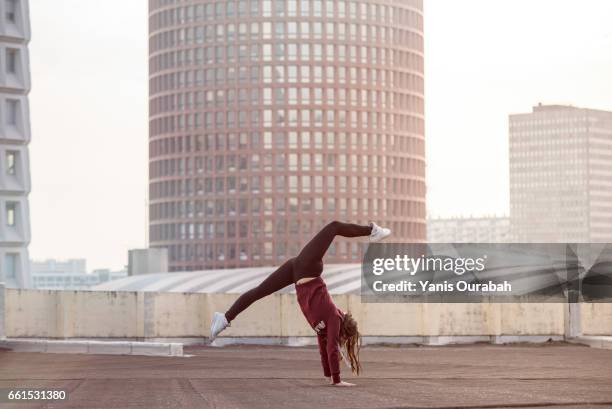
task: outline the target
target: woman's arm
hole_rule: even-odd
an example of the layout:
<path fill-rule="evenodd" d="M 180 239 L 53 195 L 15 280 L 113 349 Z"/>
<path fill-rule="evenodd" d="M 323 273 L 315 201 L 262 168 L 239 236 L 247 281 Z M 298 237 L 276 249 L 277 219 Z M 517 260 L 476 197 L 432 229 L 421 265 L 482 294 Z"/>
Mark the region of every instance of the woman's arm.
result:
<path fill-rule="evenodd" d="M 327 327 L 327 339 L 326 346 L 328 363 L 334 384 L 341 383 L 340 374 L 339 356 L 340 326 L 341 317 L 334 315 L 328 320 L 326 327 Z"/>
<path fill-rule="evenodd" d="M 331 379 L 331 373 L 329 365 L 327 352 L 326 347 L 326 337 L 320 334 L 317 334 L 317 337 L 321 359 L 322 369 L 323 367 L 324 376 Z"/>

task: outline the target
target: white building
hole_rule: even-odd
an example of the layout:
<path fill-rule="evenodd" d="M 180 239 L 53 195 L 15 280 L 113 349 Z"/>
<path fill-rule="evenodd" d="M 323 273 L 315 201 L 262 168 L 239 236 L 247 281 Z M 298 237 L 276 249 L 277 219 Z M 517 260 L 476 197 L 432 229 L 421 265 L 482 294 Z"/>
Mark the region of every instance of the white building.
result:
<path fill-rule="evenodd" d="M 31 269 L 31 275 L 32 287 L 38 289 L 67 289 L 82 288 L 91 285 L 97 285 L 97 279 L 92 275 L 87 278 L 86 263 L 86 259 L 76 259 L 62 260 L 49 259 L 41 261 L 31 261 L 30 265 Z"/>
<path fill-rule="evenodd" d="M 509 155 L 511 235 L 514 242 L 611 242 L 612 235 L 612 112 L 566 106 L 541 104 L 534 107 L 532 112 L 510 116 Z"/>
<path fill-rule="evenodd" d="M 86 259 L 75 259 L 63 260 L 49 259 L 41 261 L 31 261 L 30 266 L 32 276 L 36 275 L 60 273 L 79 274 L 86 274 Z"/>
<path fill-rule="evenodd" d="M 164 273 L 169 271 L 168 264 L 168 252 L 167 248 L 148 248 L 144 249 L 133 249 L 128 251 L 128 275 L 132 276 L 137 275 L 153 273 Z"/>
<path fill-rule="evenodd" d="M 62 261 L 51 259 L 41 261 L 31 261 L 31 273 L 32 287 L 38 289 L 54 289 L 58 290 L 75 289 L 85 289 L 103 283 L 117 279 L 127 277 L 127 270 L 111 271 L 108 269 L 101 269 L 95 270 L 91 273 L 86 273 L 86 259 L 73 259 Z"/>
<path fill-rule="evenodd" d="M 100 284 L 108 282 L 125 278 L 128 276 L 128 270 L 124 269 L 116 271 L 112 271 L 109 269 L 97 269 L 93 270 L 92 274 L 98 277 L 98 284 Z"/>
<path fill-rule="evenodd" d="M 28 0 L 5 0 L 0 3 L 0 186 L 0 282 L 4 281 L 8 287 L 26 287 L 30 285 L 28 247 L 30 240 L 30 230 L 28 196 L 30 191 L 30 179 L 28 146 L 30 139 L 30 131 L 28 97 L 30 82 L 28 43 L 30 39 Z"/>
<path fill-rule="evenodd" d="M 509 217 L 486 216 L 488 217 L 469 217 L 465 218 L 461 217 L 428 219 L 427 225 L 428 243 L 504 243 L 509 242 Z"/>

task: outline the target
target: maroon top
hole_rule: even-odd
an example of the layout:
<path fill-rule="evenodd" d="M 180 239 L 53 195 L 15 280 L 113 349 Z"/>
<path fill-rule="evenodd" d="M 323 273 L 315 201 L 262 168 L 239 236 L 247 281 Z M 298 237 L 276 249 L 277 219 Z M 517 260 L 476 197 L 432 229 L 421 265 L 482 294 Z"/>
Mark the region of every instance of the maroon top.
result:
<path fill-rule="evenodd" d="M 327 290 L 326 284 L 320 276 L 303 284 L 296 284 L 297 299 L 301 309 L 309 324 L 317 333 L 319 348 L 324 375 L 327 377 L 332 377 L 334 383 L 340 383 L 339 353 L 340 329 L 343 313 L 335 305 Z"/>

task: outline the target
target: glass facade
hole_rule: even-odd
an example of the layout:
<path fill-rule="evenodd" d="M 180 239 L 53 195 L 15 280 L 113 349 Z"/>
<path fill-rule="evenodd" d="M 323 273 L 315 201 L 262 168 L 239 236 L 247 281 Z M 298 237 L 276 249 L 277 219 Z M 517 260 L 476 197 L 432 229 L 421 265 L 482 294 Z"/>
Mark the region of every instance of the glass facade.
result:
<path fill-rule="evenodd" d="M 151 247 L 168 247 L 171 271 L 273 265 L 295 254 L 320 227 L 334 219 L 364 223 L 373 220 L 393 228 L 396 241 L 425 241 L 425 182 L 423 36 L 422 1 L 259 0 L 217 1 L 151 0 L 150 5 L 150 142 L 149 239 Z M 338 240 L 329 253 L 326 262 L 357 262 L 361 257 L 360 242 Z"/>

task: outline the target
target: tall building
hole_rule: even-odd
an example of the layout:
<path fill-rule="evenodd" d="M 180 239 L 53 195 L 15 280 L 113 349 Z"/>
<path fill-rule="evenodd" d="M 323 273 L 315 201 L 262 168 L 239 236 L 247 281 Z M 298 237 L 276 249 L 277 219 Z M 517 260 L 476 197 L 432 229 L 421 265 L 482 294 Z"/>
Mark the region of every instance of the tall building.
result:
<path fill-rule="evenodd" d="M 423 38 L 422 0 L 255 0 L 209 1 L 149 0 L 150 130 L 149 241 L 150 247 L 168 247 L 170 271 L 272 265 L 296 254 L 304 243 L 324 224 L 335 219 L 364 223 L 374 220 L 393 228 L 395 241 L 425 241 L 425 188 Z M 327 255 L 326 262 L 360 261 L 361 244 L 339 239 Z"/>
<path fill-rule="evenodd" d="M 0 280 L 12 287 L 26 287 L 30 285 L 28 246 L 30 239 L 30 230 L 28 196 L 30 191 L 30 179 L 28 145 L 30 141 L 30 131 L 28 97 L 30 82 L 28 43 L 30 39 L 28 0 L 5 0 L 0 3 L 0 179 Z"/>
<path fill-rule="evenodd" d="M 610 242 L 612 238 L 612 112 L 566 106 L 540 104 L 534 108 L 532 113 L 510 115 L 510 210 L 512 239 L 516 242 Z"/>
<path fill-rule="evenodd" d="M 482 217 L 464 217 L 442 218 L 431 218 L 427 220 L 427 243 L 505 243 L 510 241 L 509 217 L 487 216 Z"/>

